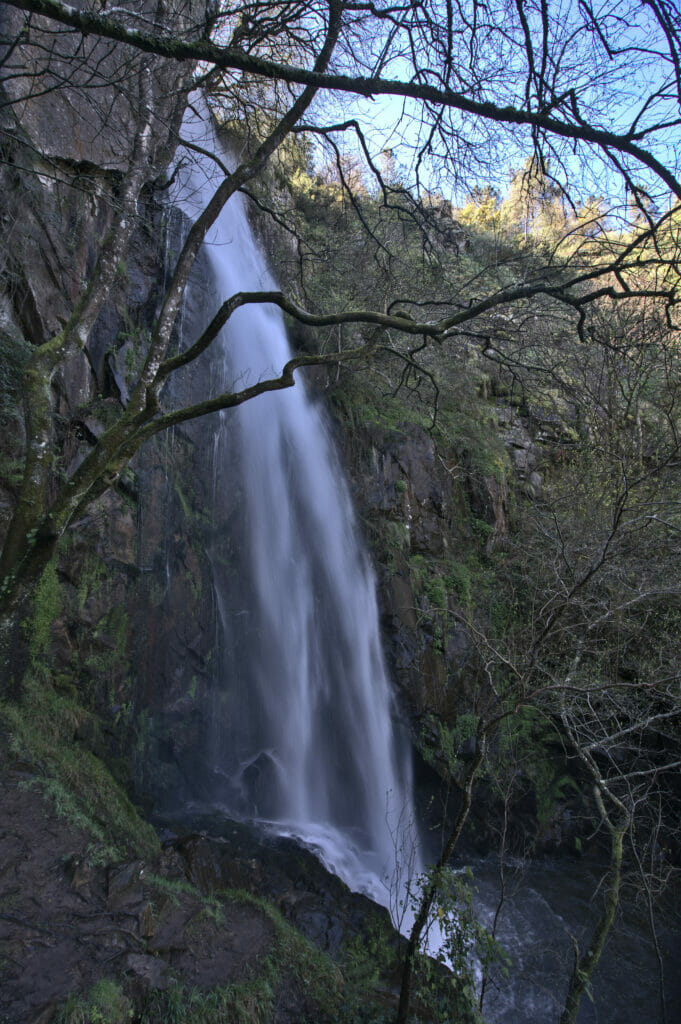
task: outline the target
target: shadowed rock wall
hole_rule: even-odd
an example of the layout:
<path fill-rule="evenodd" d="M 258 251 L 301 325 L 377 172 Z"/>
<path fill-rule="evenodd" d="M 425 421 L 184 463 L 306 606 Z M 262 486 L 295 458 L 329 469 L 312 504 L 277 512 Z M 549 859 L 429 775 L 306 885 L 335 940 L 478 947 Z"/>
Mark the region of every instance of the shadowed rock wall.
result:
<path fill-rule="evenodd" d="M 74 470 L 127 399 L 163 290 L 171 250 L 183 228 L 176 217 L 171 225 L 163 191 L 155 190 L 173 154 L 172 138 L 183 113 L 187 69 L 142 55 L 126 46 L 90 39 L 36 17 L 25 31 L 24 14 L 0 6 L 0 43 L 4 50 L 0 128 L 3 245 L 0 251 L 0 372 L 3 388 L 0 404 L 0 505 L 4 525 L 16 499 L 24 439 L 20 373 L 31 348 L 50 338 L 66 321 L 91 272 L 116 207 L 116 196 L 131 154 L 140 103 L 139 77 L 150 75 L 153 95 L 153 155 L 133 242 L 84 352 L 74 355 L 55 376 L 54 450 L 57 454 L 55 473 Z M 213 530 L 209 517 L 212 448 L 210 424 L 198 422 L 156 439 L 141 450 L 113 487 L 65 534 L 56 565 L 57 590 L 50 594 L 51 642 L 45 657 L 56 685 L 95 712 L 76 737 L 115 766 L 120 779 L 132 787 L 135 770 L 144 781 L 147 755 L 161 759 L 154 781 L 181 788 L 172 736 L 180 736 L 179 746 L 202 750 L 187 696 L 200 690 L 214 639 L 214 612 L 210 571 L 205 551 Z M 203 26 L 204 0 L 164 5 L 129 3 L 131 15 L 188 29 Z M 173 389 L 173 402 L 188 402 L 204 394 L 210 367 L 207 362 L 186 371 Z M 201 304 L 203 296 L 193 288 L 187 301 Z M 159 737 L 149 723 L 159 721 Z"/>

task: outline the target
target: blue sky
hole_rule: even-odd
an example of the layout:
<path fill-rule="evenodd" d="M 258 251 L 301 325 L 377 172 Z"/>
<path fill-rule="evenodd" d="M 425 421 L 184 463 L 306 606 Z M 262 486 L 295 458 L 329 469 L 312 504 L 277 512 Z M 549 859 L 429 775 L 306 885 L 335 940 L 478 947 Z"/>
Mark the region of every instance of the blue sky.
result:
<path fill-rule="evenodd" d="M 642 144 L 653 149 L 669 167 L 679 165 L 679 126 L 672 123 L 680 114 L 678 98 L 662 87 L 672 68 L 664 53 L 664 39 L 646 7 L 637 0 L 603 0 L 591 7 L 603 33 L 590 32 L 585 5 L 574 0 L 549 0 L 550 21 L 547 51 L 555 50 L 545 72 L 561 95 L 574 88 L 585 119 L 609 131 L 624 132 L 638 112 L 646 110 L 638 127 L 667 121 L 671 126 L 648 137 Z M 460 114 L 451 119 L 462 124 L 465 141 L 448 161 L 427 160 L 418 166 L 422 185 L 462 205 L 471 186 L 490 184 L 504 191 L 513 168 L 521 167 L 531 150 L 530 131 L 485 125 Z M 374 154 L 389 147 L 411 181 L 416 170 L 415 154 L 424 137 L 415 120 L 416 106 L 399 98 L 381 97 L 373 101 L 342 96 L 332 119 L 353 116 L 362 124 Z M 486 78 L 467 93 L 477 99 L 494 98 L 525 107 L 526 49 L 517 19 L 502 27 L 492 21 L 515 10 L 502 0 L 493 0 L 484 8 L 490 11 L 490 23 L 484 35 L 490 46 L 497 46 L 502 68 L 496 68 L 489 54 L 479 57 Z M 549 153 L 552 172 L 569 180 L 577 201 L 593 195 L 610 195 L 621 204 L 626 199 L 621 177 L 600 151 L 558 140 L 553 154 Z M 632 177 L 652 194 L 661 209 L 667 207 L 669 191 L 651 172 L 632 163 Z M 525 0 L 524 8 L 532 37 L 536 66 L 542 61 L 541 4 Z M 382 72 L 384 76 L 406 81 L 412 77 L 411 65 L 399 51 Z M 461 59 L 460 76 L 464 87 L 471 75 Z M 371 52 L 361 55 L 363 64 L 370 67 Z M 408 117 L 401 117 L 405 102 Z M 381 50 L 380 39 L 372 49 Z M 437 69 L 431 54 L 431 68 Z M 351 57 L 344 60 L 350 69 Z M 534 93 L 530 102 L 538 103 Z M 429 55 L 424 51 L 424 66 Z"/>

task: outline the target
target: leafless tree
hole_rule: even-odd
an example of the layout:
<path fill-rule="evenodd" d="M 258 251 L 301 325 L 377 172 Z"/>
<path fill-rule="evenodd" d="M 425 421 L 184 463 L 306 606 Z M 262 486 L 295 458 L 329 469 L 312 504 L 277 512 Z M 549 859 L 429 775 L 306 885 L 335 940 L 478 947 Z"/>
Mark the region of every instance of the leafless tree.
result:
<path fill-rule="evenodd" d="M 678 137 L 681 97 L 681 19 L 670 0 L 553 6 L 539 0 L 376 2 L 372 0 L 228 3 L 202 8 L 186 3 L 66 3 L 61 0 L 9 0 L 0 6 L 3 148 L 20 171 L 77 185 L 85 170 L 96 180 L 96 162 L 86 147 L 104 135 L 110 162 L 104 232 L 87 278 L 48 337 L 33 335 L 23 388 L 26 439 L 23 477 L 0 561 L 3 660 L 6 664 L 22 612 L 66 528 L 113 483 L 141 444 L 167 427 L 248 401 L 263 393 L 292 386 L 297 368 L 366 359 L 389 331 L 406 366 L 418 365 L 418 353 L 433 344 L 475 344 L 516 379 L 566 380 L 564 353 L 539 349 L 523 326 L 558 309 L 570 337 L 602 354 L 602 373 L 586 372 L 573 347 L 567 359 L 603 410 L 608 429 L 594 455 L 593 479 L 611 479 L 585 536 L 574 523 L 568 537 L 557 507 L 537 526 L 550 544 L 521 656 L 477 632 L 487 684 L 460 814 L 441 858 L 446 863 L 464 827 L 477 775 L 498 722 L 529 701 L 557 717 L 597 786 L 597 802 L 616 851 L 641 805 L 640 788 L 660 776 L 648 738 L 675 719 L 676 678 L 661 660 L 654 667 L 654 712 L 640 719 L 641 672 L 633 686 L 613 678 L 585 719 L 579 718 L 597 697 L 582 681 L 633 609 L 651 621 L 660 603 L 678 596 L 667 578 L 661 587 L 630 554 L 639 543 L 667 551 L 679 529 L 659 489 L 678 460 L 674 346 L 663 340 L 657 346 L 655 423 L 665 425 L 665 444 L 651 453 L 640 430 L 621 429 L 607 402 L 628 402 L 636 429 L 636 355 L 652 351 L 643 327 L 640 340 L 599 330 L 599 319 L 639 302 L 656 319 L 658 340 L 676 330 L 679 270 L 679 199 Z M 401 145 L 411 152 L 412 203 L 421 187 L 494 184 L 509 163 L 529 164 L 567 211 L 560 233 L 522 265 L 522 273 L 480 277 L 462 294 L 443 293 L 424 306 L 418 296 L 396 296 L 382 308 L 310 311 L 279 291 L 231 295 L 189 349 L 171 355 L 171 338 L 193 266 L 209 229 L 231 196 L 255 182 L 274 153 L 291 134 L 312 133 L 328 148 L 343 176 L 338 139 L 351 132 L 386 204 L 395 199 L 395 189 L 382 172 L 361 105 L 386 97 Z M 228 114 L 246 124 L 247 143 L 241 163 L 223 175 L 213 197 L 192 226 L 172 271 L 130 399 L 77 467 L 58 477 L 53 431 L 55 374 L 74 353 L 83 351 L 131 244 L 141 199 L 175 147 L 184 98 L 203 84 Z M 166 383 L 209 348 L 234 310 L 253 302 L 269 302 L 309 327 L 367 325 L 366 340 L 340 351 L 295 355 L 277 376 L 177 410 L 164 405 Z M 75 104 L 92 134 L 79 161 L 61 162 L 30 128 L 44 102 Z M 604 777 L 594 746 L 612 746 L 634 741 L 638 754 L 626 779 Z M 614 230 L 578 233 L 567 216 L 596 194 L 611 199 L 598 218 L 611 220 Z M 411 963 L 437 889 L 426 893 L 409 942 L 399 1021 L 408 1020 Z M 355 117 L 338 111 L 344 97 L 361 106 Z M 628 558 L 621 573 L 614 551 Z M 593 731 L 597 720 L 606 732 L 598 739 Z M 179 102 L 160 102 L 169 90 Z M 577 980 L 590 968 L 579 963 Z M 342 184 L 352 199 L 352 180 Z"/>
<path fill-rule="evenodd" d="M 526 712 L 541 716 L 561 743 L 584 792 L 590 792 L 594 827 L 602 836 L 610 859 L 601 884 L 602 910 L 582 950 L 578 946 L 560 1024 L 573 1023 L 615 917 L 626 872 L 637 876 L 648 912 L 662 980 L 663 964 L 656 936 L 653 892 L 674 872 L 666 853 L 678 843 L 678 796 L 674 782 L 680 761 L 681 695 L 677 645 L 681 593 L 676 570 L 680 552 L 678 485 L 681 466 L 677 405 L 679 399 L 676 338 L 654 304 L 612 307 L 609 301 L 590 310 L 588 330 L 597 341 L 586 352 L 559 336 L 552 343 L 527 337 L 491 354 L 523 388 L 528 400 L 561 410 L 560 423 L 573 424 L 571 436 L 555 443 L 561 470 L 547 473 L 542 498 L 525 504 L 496 584 L 518 606 L 513 622 L 497 633 L 483 617 L 459 616 L 477 653 L 482 682 L 474 698 L 475 758 L 457 767 L 464 772 L 462 803 L 438 866 L 445 866 L 459 841 L 473 802 L 473 788 L 487 761 L 499 755 L 500 733 L 512 733 Z M 417 955 L 421 933 L 438 899 L 437 877 L 427 889 L 408 945 L 399 1020 L 408 1020 L 411 981 L 410 960 Z M 663 987 L 660 983 L 661 1019 L 665 1017 Z"/>
<path fill-rule="evenodd" d="M 302 126 L 330 138 L 337 129 L 323 120 L 334 96 L 391 97 L 404 103 L 400 120 L 416 154 L 417 181 L 427 160 L 437 159 L 441 171 L 458 180 L 466 169 L 488 170 L 502 148 L 531 146 L 539 165 L 551 157 L 554 177 L 567 196 L 578 195 L 573 167 L 598 166 L 628 185 L 634 198 L 656 191 L 679 198 L 673 142 L 679 100 L 678 17 L 668 4 L 631 5 L 630 18 L 639 27 L 641 44 L 623 46 L 618 33 L 622 12 L 581 6 L 568 17 L 552 15 L 547 5 L 526 3 L 483 5 L 332 3 L 221 5 L 199 18 L 181 4 L 140 11 L 133 5 L 68 5 L 57 0 L 15 0 L 2 8 L 6 28 L 2 61 L 4 104 L 13 118 L 31 117 L 38 99 L 63 92 L 96 108 L 102 82 L 113 89 L 113 108 L 92 120 L 93 131 L 110 131 L 112 122 L 122 120 L 127 137 L 114 215 L 90 277 L 72 304 L 66 321 L 53 337 L 31 339 L 34 349 L 26 375 L 27 440 L 24 482 L 2 557 L 3 605 L 10 611 L 36 581 L 68 523 L 111 483 L 141 442 L 171 424 L 243 402 L 264 391 L 292 385 L 294 370 L 308 363 L 355 358 L 366 351 L 295 357 L 278 378 L 175 412 L 162 412 L 161 397 L 166 380 L 209 346 L 232 311 L 242 303 L 271 301 L 309 325 L 366 323 L 412 336 L 455 342 L 462 329 L 490 311 L 550 294 L 580 317 L 595 295 L 630 296 L 665 295 L 673 309 L 677 250 L 650 250 L 661 224 L 670 221 L 669 211 L 655 222 L 647 209 L 644 226 L 632 240 L 608 248 L 590 266 L 548 274 L 539 267 L 531 277 L 456 305 L 447 314 L 423 321 L 371 311 L 333 311 L 312 317 L 282 295 L 238 295 L 228 300 L 190 351 L 168 359 L 166 352 L 188 278 L 205 233 L 231 195 L 255 178 L 284 138 Z M 150 152 L 158 104 L 151 65 L 137 54 L 149 54 L 181 67 L 180 90 L 198 77 L 250 118 L 253 143 L 245 160 L 224 179 L 189 233 L 162 304 L 144 367 L 128 406 L 54 498 L 45 498 L 52 468 L 50 426 L 52 403 L 50 380 L 71 351 L 83 348 L 130 241 L 141 191 L 150 179 L 158 154 Z M 613 113 L 614 92 L 635 79 L 632 67 L 656 71 L 649 87 Z M 661 269 L 642 283 L 636 276 L 654 259 Z M 8 9 L 25 12 L 17 24 Z M 358 128 L 365 154 L 371 148 Z"/>

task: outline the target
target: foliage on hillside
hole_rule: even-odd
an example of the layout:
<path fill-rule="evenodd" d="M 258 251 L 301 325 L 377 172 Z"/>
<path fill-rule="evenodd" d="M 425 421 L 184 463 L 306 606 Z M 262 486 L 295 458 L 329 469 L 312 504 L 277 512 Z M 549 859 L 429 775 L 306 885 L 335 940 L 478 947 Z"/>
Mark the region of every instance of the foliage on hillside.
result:
<path fill-rule="evenodd" d="M 462 745 L 484 715 L 499 719 L 484 772 L 496 793 L 508 792 L 508 778 L 534 793 L 537 830 L 544 833 L 567 800 L 584 816 L 584 834 L 599 815 L 588 796 L 595 773 L 613 782 L 612 798 L 643 814 L 645 798 L 665 805 L 664 823 L 653 830 L 670 849 L 677 841 L 670 809 L 678 800 L 670 770 L 679 749 L 680 714 L 674 660 L 680 593 L 672 567 L 678 559 L 679 359 L 675 326 L 652 292 L 676 270 L 657 260 L 678 246 L 678 218 L 671 217 L 655 245 L 644 245 L 636 266 L 624 275 L 632 289 L 649 292 L 615 304 L 607 290 L 588 312 L 579 314 L 551 294 L 551 283 L 578 269 L 583 275 L 632 243 L 632 231 L 603 218 L 597 197 L 582 209 L 566 209 L 550 178 L 531 164 L 513 175 L 506 198 L 482 189 L 459 211 L 435 195 L 417 201 L 395 180 L 386 192 L 366 181 L 349 184 L 353 165 L 315 169 L 303 145 L 283 151 L 268 194 L 278 196 L 277 216 L 289 229 L 275 234 L 277 275 L 312 309 L 377 307 L 425 318 L 442 314 L 428 296 L 445 291 L 452 309 L 475 300 L 476 294 L 544 274 L 548 285 L 543 299 L 478 318 L 474 330 L 428 346 L 379 331 L 371 361 L 359 370 L 344 367 L 323 381 L 336 414 L 359 446 L 375 446 L 377 437 L 424 430 L 451 476 L 454 552 L 415 549 L 407 514 L 408 480 L 391 485 L 406 496 L 364 524 L 376 555 L 389 574 L 407 577 L 420 628 L 443 667 L 446 684 L 425 709 L 425 746 L 438 769 L 459 777 Z M 315 336 L 293 332 L 298 345 L 340 348 L 355 341 L 336 328 Z M 462 674 L 446 655 L 463 628 L 469 645 Z M 494 480 L 502 492 L 502 520 L 478 495 Z M 636 778 L 656 781 L 639 787 Z"/>

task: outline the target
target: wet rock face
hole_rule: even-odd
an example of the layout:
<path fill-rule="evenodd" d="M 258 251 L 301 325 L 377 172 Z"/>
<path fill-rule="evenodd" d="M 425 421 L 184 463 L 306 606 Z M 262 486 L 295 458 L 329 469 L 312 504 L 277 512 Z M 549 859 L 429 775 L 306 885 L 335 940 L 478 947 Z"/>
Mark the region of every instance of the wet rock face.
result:
<path fill-rule="evenodd" d="M 4 5 L 0 10 L 0 41 L 10 48 L 3 67 L 0 113 L 5 149 L 0 181 L 4 201 L 3 232 L 12 244 L 3 248 L 3 278 L 9 285 L 13 321 L 31 344 L 39 344 L 60 329 L 93 270 L 98 248 L 110 227 L 118 189 L 129 165 L 148 95 L 152 103 L 150 181 L 160 174 L 172 156 L 172 135 L 181 117 L 185 102 L 184 83 L 189 68 L 145 55 L 129 47 L 62 27 L 57 32 L 49 19 L 31 16 Z M 76 394 L 81 403 L 87 400 L 87 371 L 81 355 L 65 368 L 63 386 L 72 403 Z M 165 14 L 166 22 L 181 28 L 192 24 L 201 25 L 206 0 L 191 0 L 179 11 Z M 155 0 L 125 0 L 121 6 L 153 23 L 159 14 Z M 134 280 L 127 296 L 134 310 L 137 298 Z M 141 280 L 137 291 L 149 295 L 149 281 Z M 96 374 L 101 355 L 98 351 L 94 361 Z"/>
<path fill-rule="evenodd" d="M 452 574 L 465 573 L 464 564 L 479 542 L 470 529 L 473 518 L 483 521 L 490 543 L 498 543 L 508 530 L 506 485 L 495 478 L 471 474 L 451 450 L 444 453 L 430 433 L 414 423 L 406 423 L 393 430 L 366 424 L 350 430 L 342 423 L 339 438 L 358 514 L 376 562 L 379 596 L 386 649 L 392 673 L 408 711 L 417 721 L 431 710 L 449 719 L 466 708 L 466 691 L 462 682 L 471 654 L 465 633 L 450 614 L 465 598 Z"/>
<path fill-rule="evenodd" d="M 211 427 L 206 423 L 187 426 L 144 446 L 118 481 L 69 530 L 60 549 L 49 661 L 59 689 L 73 693 L 98 716 L 99 724 L 80 739 L 98 754 L 114 760 L 122 780 L 133 786 L 133 760 L 140 779 L 182 791 L 204 737 L 191 726 L 194 698 L 205 684 L 206 668 L 214 641 L 215 611 L 206 549 L 214 534 L 209 515 L 211 478 Z M 149 69 L 153 97 L 153 158 L 148 177 L 157 178 L 172 155 L 168 135 L 183 113 L 182 77 L 188 69 L 65 30 L 55 34 L 44 19 L 32 18 L 30 31 L 11 52 L 14 74 L 3 81 L 2 129 L 6 143 L 0 181 L 4 202 L 1 224 L 11 244 L 3 247 L 0 270 L 0 340 L 3 358 L 13 344 L 25 356 L 61 328 L 90 276 L 115 208 L 115 196 L 130 157 L 139 111 L 139 70 Z M 127 255 L 89 339 L 87 350 L 72 355 L 55 377 L 54 443 L 64 469 L 72 473 L 125 404 L 163 291 L 168 233 L 164 196 L 149 190 L 140 201 L 138 224 Z M 0 509 L 5 520 L 14 505 L 23 439 L 20 409 L 2 410 L 0 453 L 14 475 L 0 482 Z M 169 399 L 179 405 L 204 396 L 211 369 L 206 362 L 185 372 Z M 51 41 L 55 75 L 69 67 L 69 83 L 44 96 L 33 88 L 46 53 L 45 39 Z M 204 0 L 166 6 L 166 17 L 200 27 L 206 10 Z M 25 22 L 23 13 L 4 6 L 0 10 L 0 35 L 13 41 Z M 128 3 L 131 12 L 158 17 L 157 3 Z M 147 763 L 161 753 L 159 773 L 146 772 Z M 82 86 L 94 60 L 101 75 Z"/>
<path fill-rule="evenodd" d="M 10 72 L 2 86 L 16 111 L 21 128 L 35 149 L 48 159 L 88 165 L 104 171 L 125 172 L 141 116 L 143 76 L 149 74 L 144 87 L 150 86 L 154 114 L 152 129 L 154 133 L 153 162 L 167 160 L 168 128 L 176 118 L 184 72 L 173 62 L 149 58 L 133 48 L 62 27 L 56 32 L 51 20 L 33 16 L 28 26 L 24 13 L 4 6 L 0 12 L 0 36 L 9 43 L 18 39 L 6 66 Z M 170 25 L 181 30 L 200 22 L 205 10 L 204 0 L 193 0 L 170 12 L 166 6 L 162 27 Z M 158 24 L 159 6 L 155 0 L 123 0 L 116 8 L 144 18 L 147 25 Z M 76 6 L 98 8 L 97 4 L 82 0 Z M 136 28 L 140 22 L 131 16 L 130 24 Z"/>
<path fill-rule="evenodd" d="M 374 429 L 369 432 L 370 447 L 360 465 L 359 502 L 368 515 L 388 514 L 400 516 L 409 532 L 410 549 L 414 551 L 424 550 L 436 554 L 441 554 L 447 542 L 447 533 L 443 528 L 447 522 L 447 489 L 443 474 L 437 470 L 435 445 L 432 439 L 419 427 L 411 425 L 403 432 Z"/>
<path fill-rule="evenodd" d="M 212 424 L 202 420 L 146 444 L 121 477 L 66 533 L 57 565 L 59 592 L 53 615 L 50 666 L 61 690 L 73 692 L 99 719 L 100 726 L 80 738 L 98 755 L 115 761 L 126 785 L 136 786 L 152 798 L 167 790 L 181 798 L 190 793 L 205 749 L 205 725 L 195 711 L 210 683 L 209 662 L 216 635 L 211 570 L 207 550 L 224 524 L 211 522 Z M 90 353 L 74 356 L 55 380 L 57 414 L 55 437 L 65 465 L 72 471 L 91 449 L 113 415 L 121 412 L 121 393 L 108 369 L 110 359 L 118 357 L 124 384 L 144 357 L 144 337 L 150 326 L 164 275 L 160 206 L 150 203 L 133 243 L 126 271 L 110 304 L 103 310 L 91 339 Z M 208 363 L 187 371 L 168 399 L 174 403 L 189 403 L 205 396 L 211 369 Z M 20 422 L 16 418 L 1 446 L 6 458 L 21 446 Z M 199 289 L 191 293 L 194 304 L 206 300 Z M 5 504 L 9 511 L 15 496 L 8 490 Z"/>
<path fill-rule="evenodd" d="M 392 930 L 388 912 L 361 894 L 351 892 L 340 879 L 328 873 L 313 854 L 290 839 L 268 835 L 252 826 L 218 818 L 213 814 L 188 820 L 185 827 L 202 829 L 201 834 L 189 834 L 166 844 L 166 855 L 178 854 L 187 876 L 202 892 L 209 893 L 228 888 L 256 893 L 272 901 L 287 919 L 317 946 L 333 955 L 338 955 L 343 940 L 350 936 L 375 933 L 380 929 Z"/>
<path fill-rule="evenodd" d="M 477 412 L 481 422 L 480 445 L 487 446 L 480 458 L 469 442 L 459 450 L 454 430 L 448 441 L 410 421 L 390 429 L 374 424 L 356 423 L 351 416 L 337 420 L 339 442 L 359 516 L 376 563 L 385 642 L 391 669 L 417 733 L 429 711 L 449 722 L 470 709 L 476 670 L 474 651 L 456 614 L 482 608 L 489 595 L 479 601 L 478 587 L 490 586 L 491 556 L 507 544 L 509 528 L 509 490 L 513 488 L 523 501 L 541 499 L 547 457 L 546 442 L 555 447 L 562 440 L 565 424 L 535 408 L 522 414 L 502 400 L 481 399 Z M 493 453 L 495 470 L 488 468 Z"/>

